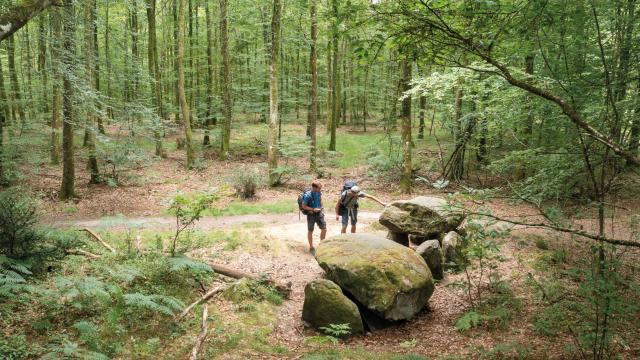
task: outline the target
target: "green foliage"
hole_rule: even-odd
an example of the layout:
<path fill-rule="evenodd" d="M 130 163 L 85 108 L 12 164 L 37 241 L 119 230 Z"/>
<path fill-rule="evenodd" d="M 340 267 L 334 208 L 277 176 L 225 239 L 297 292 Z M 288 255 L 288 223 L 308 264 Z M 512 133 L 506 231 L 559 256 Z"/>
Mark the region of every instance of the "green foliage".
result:
<path fill-rule="evenodd" d="M 458 319 L 455 324 L 455 327 L 458 331 L 463 332 L 469 330 L 478 326 L 483 322 L 493 320 L 493 317 L 489 315 L 478 314 L 476 311 L 471 310 Z"/>
<path fill-rule="evenodd" d="M 180 194 L 174 196 L 169 205 L 169 212 L 175 215 L 176 221 L 176 226 L 175 233 L 172 240 L 170 249 L 171 257 L 175 256 L 179 240 L 181 239 L 181 234 L 186 231 L 188 237 L 192 226 L 203 216 L 204 212 L 212 206 L 219 198 L 220 195 L 217 191 L 212 193 L 192 196 L 187 196 Z"/>
<path fill-rule="evenodd" d="M 170 296 L 156 295 L 147 295 L 139 293 L 130 293 L 123 296 L 126 305 L 146 310 L 152 312 L 157 312 L 169 316 L 173 316 L 175 312 L 184 308 L 184 304 L 176 298 Z"/>
<path fill-rule="evenodd" d="M 345 337 L 350 335 L 351 333 L 350 325 L 346 323 L 344 324 L 330 324 L 326 327 L 320 327 L 319 329 L 328 335 L 336 338 L 340 338 Z"/>
<path fill-rule="evenodd" d="M 250 168 L 242 167 L 234 170 L 228 180 L 235 190 L 237 195 L 242 199 L 250 199 L 255 198 L 257 190 L 262 186 L 264 177 L 260 174 L 256 168 Z"/>
<path fill-rule="evenodd" d="M 279 155 L 281 161 L 275 169 L 271 170 L 272 174 L 275 174 L 277 179 L 276 184 L 281 186 L 300 174 L 300 168 L 290 164 L 291 160 L 304 156 L 309 153 L 309 139 L 296 137 L 284 137 L 286 138 L 281 138 L 277 146 Z"/>
<path fill-rule="evenodd" d="M 41 350 L 28 341 L 26 335 L 14 335 L 12 336 L 4 336 L 0 337 L 0 358 L 7 360 L 17 360 L 36 357 L 40 354 Z"/>
<path fill-rule="evenodd" d="M 107 139 L 98 148 L 98 157 L 102 159 L 107 170 L 105 177 L 107 184 L 114 187 L 122 184 L 123 180 L 123 176 L 128 170 L 132 170 L 150 164 L 150 159 L 149 154 L 136 143 L 132 137 L 126 137 L 125 141 L 121 142 Z"/>
<path fill-rule="evenodd" d="M 0 251 L 10 257 L 24 259 L 32 255 L 37 251 L 40 244 L 44 240 L 41 232 L 38 231 L 35 226 L 38 222 L 35 201 L 24 195 L 24 191 L 19 189 L 6 190 L 0 193 Z"/>
<path fill-rule="evenodd" d="M 186 270 L 195 273 L 212 273 L 213 269 L 207 263 L 186 257 L 181 256 L 179 257 L 173 257 L 169 259 L 170 269 L 172 271 L 184 271 Z"/>
<path fill-rule="evenodd" d="M 0 255 L 0 299 L 13 297 L 26 290 L 32 289 L 26 284 L 27 282 L 26 277 L 32 274 L 27 264 L 19 260 L 9 258 L 4 255 Z"/>

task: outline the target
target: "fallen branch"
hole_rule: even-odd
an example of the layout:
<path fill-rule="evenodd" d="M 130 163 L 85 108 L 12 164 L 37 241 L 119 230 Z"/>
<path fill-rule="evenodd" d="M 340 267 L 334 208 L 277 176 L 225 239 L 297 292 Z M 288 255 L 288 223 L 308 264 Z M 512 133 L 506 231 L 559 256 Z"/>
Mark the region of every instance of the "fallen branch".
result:
<path fill-rule="evenodd" d="M 640 242 L 631 240 L 613 239 L 606 237 L 607 236 L 593 234 L 582 230 L 571 228 L 567 228 L 555 225 L 544 223 L 529 223 L 500 217 L 486 213 L 478 212 L 464 212 L 468 215 L 475 215 L 487 217 L 495 220 L 517 225 L 529 227 L 543 228 L 560 232 L 581 236 L 592 240 L 601 241 L 609 244 L 616 245 L 634 247 L 640 248 Z"/>
<path fill-rule="evenodd" d="M 252 274 L 244 272 L 239 270 L 233 269 L 223 265 L 212 263 L 208 263 L 214 271 L 219 274 L 236 279 L 247 278 L 253 280 L 262 281 L 269 285 L 274 287 L 278 292 L 282 296 L 288 299 L 290 295 L 292 283 L 283 284 L 279 283 L 274 280 L 269 278 L 265 278 Z"/>
<path fill-rule="evenodd" d="M 101 237 L 90 229 L 89 228 L 85 228 L 80 231 L 84 231 L 86 232 L 97 241 L 102 244 L 102 245 L 113 253 L 115 254 L 116 252 L 116 250 L 107 243 L 101 239 Z"/>
<path fill-rule="evenodd" d="M 70 255 L 80 255 L 85 256 L 92 259 L 99 259 L 102 257 L 99 255 L 97 255 L 81 249 L 67 249 L 65 252 Z"/>
<path fill-rule="evenodd" d="M 202 330 L 197 339 L 191 353 L 190 360 L 197 360 L 198 354 L 201 350 L 204 342 L 207 336 L 208 330 L 208 306 L 206 303 L 203 307 L 202 320 Z"/>
<path fill-rule="evenodd" d="M 178 315 L 174 318 L 174 322 L 178 322 L 184 318 L 194 307 L 203 302 L 205 302 L 215 295 L 223 291 L 227 286 L 221 285 L 213 288 L 208 292 L 200 298 L 188 306 Z"/>

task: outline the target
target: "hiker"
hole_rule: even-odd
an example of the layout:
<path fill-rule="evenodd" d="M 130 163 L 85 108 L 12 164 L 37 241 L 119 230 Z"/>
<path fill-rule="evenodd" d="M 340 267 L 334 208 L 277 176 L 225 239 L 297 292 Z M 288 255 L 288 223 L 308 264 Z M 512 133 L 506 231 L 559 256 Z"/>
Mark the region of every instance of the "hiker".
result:
<path fill-rule="evenodd" d="M 309 249 L 310 252 L 315 255 L 315 249 L 313 246 L 313 232 L 316 223 L 321 231 L 320 236 L 320 241 L 324 240 L 327 232 L 326 223 L 324 216 L 321 195 L 321 184 L 313 181 L 311 191 L 306 191 L 302 198 L 301 208 L 307 217 L 307 221 Z"/>
<path fill-rule="evenodd" d="M 341 233 L 345 233 L 349 222 L 349 217 L 351 220 L 351 233 L 356 233 L 356 229 L 358 209 L 359 205 L 358 202 L 360 198 L 368 198 L 373 200 L 383 206 L 387 205 L 377 198 L 362 191 L 360 189 L 355 182 L 347 181 L 344 185 L 339 199 L 335 207 L 336 215 L 336 221 L 339 221 L 342 217 L 342 226 Z"/>

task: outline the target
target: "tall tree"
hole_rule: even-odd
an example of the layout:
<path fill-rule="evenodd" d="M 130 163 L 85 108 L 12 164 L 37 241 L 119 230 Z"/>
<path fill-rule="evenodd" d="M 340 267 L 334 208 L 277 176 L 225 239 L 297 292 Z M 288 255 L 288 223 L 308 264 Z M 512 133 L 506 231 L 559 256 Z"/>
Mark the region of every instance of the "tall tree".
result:
<path fill-rule="evenodd" d="M 278 57 L 280 49 L 281 23 L 281 15 L 282 5 L 280 0 L 273 0 L 272 18 L 271 27 L 271 48 L 270 71 L 270 107 L 268 131 L 268 146 L 267 151 L 268 157 L 269 179 L 269 184 L 272 186 L 278 185 L 279 177 L 275 171 L 278 165 L 278 148 L 277 144 L 278 138 L 279 109 L 278 104 L 279 99 L 278 88 Z"/>
<path fill-rule="evenodd" d="M 26 25 L 29 20 L 37 15 L 45 9 L 55 4 L 61 3 L 63 0 L 23 0 L 17 5 L 4 9 L 3 13 L 0 13 L 0 42 L 8 38 L 19 29 Z"/>
<path fill-rule="evenodd" d="M 220 159 L 225 161 L 229 155 L 230 138 L 231 134 L 232 110 L 232 99 L 231 66 L 228 45 L 229 42 L 227 18 L 227 0 L 220 0 L 220 41 L 222 56 L 222 75 L 223 119 L 222 140 L 221 144 Z"/>
<path fill-rule="evenodd" d="M 178 65 L 178 92 L 181 112 L 185 134 L 185 143 L 187 160 L 186 165 L 187 169 L 191 169 L 195 160 L 192 145 L 192 132 L 190 120 L 191 119 L 189 105 L 186 98 L 185 89 L 184 55 L 185 23 L 185 0 L 178 0 L 178 26 L 177 49 L 177 56 L 176 60 Z"/>
<path fill-rule="evenodd" d="M 22 96 L 21 95 L 20 86 L 18 81 L 17 70 L 15 60 L 15 36 L 10 36 L 8 43 L 8 63 L 9 75 L 11 84 L 12 112 L 12 118 L 15 120 L 19 119 L 22 124 L 25 120 L 24 105 L 21 100 Z"/>
<path fill-rule="evenodd" d="M 85 53 L 86 57 L 85 64 L 86 69 L 85 73 L 88 87 L 93 93 L 97 93 L 96 82 L 95 56 L 94 29 L 96 25 L 93 16 L 95 4 L 95 0 L 85 0 L 85 27 L 84 31 L 85 49 Z M 86 135 L 86 144 L 89 152 L 88 161 L 88 168 L 90 172 L 90 184 L 96 184 L 100 182 L 99 169 L 96 154 L 96 119 L 95 115 L 96 105 L 92 100 L 91 103 L 87 108 Z M 88 98 L 93 100 L 93 94 Z"/>
<path fill-rule="evenodd" d="M 52 58 L 52 74 L 51 78 L 52 86 L 51 126 L 50 147 L 50 158 L 51 164 L 56 165 L 60 163 L 60 131 L 62 111 L 63 96 L 62 91 L 62 74 L 61 70 L 63 53 L 61 49 L 63 41 L 62 18 L 63 14 L 57 9 L 52 12 L 51 20 L 52 24 L 52 44 L 51 48 Z"/>
<path fill-rule="evenodd" d="M 334 18 L 332 37 L 332 53 L 331 78 L 332 98 L 330 130 L 330 136 L 329 151 L 336 151 L 336 129 L 339 121 L 341 96 L 339 89 L 340 85 L 339 74 L 339 23 L 338 0 L 332 0 L 332 14 Z"/>
<path fill-rule="evenodd" d="M 411 112 L 411 96 L 405 96 L 402 101 L 401 118 L 402 123 L 401 128 L 403 167 L 400 183 L 400 188 L 403 193 L 410 193 L 412 184 L 412 135 Z M 405 92 L 411 89 L 412 63 L 405 55 L 401 62 L 402 77 L 401 86 L 401 91 Z"/>
<path fill-rule="evenodd" d="M 163 144 L 162 145 L 161 129 L 164 118 L 164 114 L 162 100 L 162 93 L 160 77 L 160 72 L 158 62 L 158 55 L 156 37 L 156 0 L 146 0 L 146 9 L 148 24 L 148 62 L 150 86 L 157 116 L 157 121 L 154 125 L 155 155 L 164 157 Z"/>
<path fill-rule="evenodd" d="M 65 200 L 75 197 L 75 173 L 74 150 L 74 110 L 73 106 L 74 98 L 73 71 L 75 67 L 75 20 L 73 4 L 74 0 L 64 0 L 62 63 L 63 69 L 62 73 L 63 81 L 63 174 L 61 188 L 59 195 L 60 200 Z"/>
<path fill-rule="evenodd" d="M 311 81 L 309 92 L 310 102 L 308 117 L 308 125 L 310 140 L 310 168 L 313 173 L 317 172 L 317 164 L 316 160 L 317 146 L 317 139 L 318 98 L 318 82 L 317 59 L 317 52 L 316 48 L 317 44 L 317 13 L 316 0 L 310 0 L 311 36 L 309 62 L 309 69 Z"/>

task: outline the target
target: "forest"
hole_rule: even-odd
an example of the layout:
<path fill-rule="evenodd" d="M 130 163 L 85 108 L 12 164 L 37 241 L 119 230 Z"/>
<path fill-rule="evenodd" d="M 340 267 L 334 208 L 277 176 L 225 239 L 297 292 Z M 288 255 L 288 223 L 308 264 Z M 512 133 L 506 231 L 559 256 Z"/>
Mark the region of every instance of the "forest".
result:
<path fill-rule="evenodd" d="M 640 359 L 640 1 L 625 0 L 0 0 L 0 359 L 8 359 L 528 359 Z"/>

